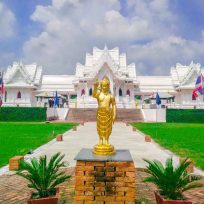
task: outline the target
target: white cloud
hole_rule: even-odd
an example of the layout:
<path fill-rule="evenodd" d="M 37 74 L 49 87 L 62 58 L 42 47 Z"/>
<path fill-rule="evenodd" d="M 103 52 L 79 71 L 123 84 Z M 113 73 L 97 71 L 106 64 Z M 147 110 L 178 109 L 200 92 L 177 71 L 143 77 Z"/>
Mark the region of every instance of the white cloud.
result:
<path fill-rule="evenodd" d="M 9 10 L 1 1 L 0 3 L 0 40 L 2 40 L 13 36 L 14 34 L 14 29 L 15 17 L 11 10 Z"/>
<path fill-rule="evenodd" d="M 190 41 L 176 35 L 176 33 L 179 28 L 178 20 L 179 16 L 172 12 L 169 5 L 171 0 L 127 0 L 128 4 L 126 10 L 121 13 L 121 6 L 119 0 L 53 0 L 52 5 L 46 6 L 37 6 L 35 11 L 31 16 L 32 20 L 43 25 L 43 31 L 36 36 L 31 38 L 24 44 L 23 48 L 25 60 L 29 63 L 35 61 L 44 66 L 45 73 L 74 73 L 76 62 L 84 62 L 85 52 L 91 52 L 93 46 L 103 47 L 106 42 L 109 47 L 119 46 L 121 50 L 127 52 L 127 56 L 131 62 L 135 62 L 138 67 L 140 73 L 147 74 L 169 74 L 169 68 L 177 62 L 189 62 L 193 59 L 197 60 L 201 59 L 202 53 L 203 39 L 196 41 Z"/>
<path fill-rule="evenodd" d="M 152 33 L 149 29 L 150 28 L 149 23 L 144 19 L 140 19 L 138 16 L 130 18 L 122 16 L 119 11 L 111 10 L 112 11 L 107 11 L 105 15 L 104 20 L 101 24 L 97 24 L 93 26 L 94 31 L 93 35 L 94 35 L 101 38 L 104 36 L 110 40 L 117 43 L 117 42 L 130 41 L 137 39 L 138 40 L 150 37 Z"/>
<path fill-rule="evenodd" d="M 143 62 L 145 63 L 139 64 L 138 71 L 140 73 L 148 75 L 148 74 L 161 75 L 161 74 L 168 75 L 170 74 L 170 67 L 175 65 L 178 61 L 185 64 L 190 64 L 190 61 L 193 60 L 199 63 L 204 53 L 203 54 L 204 39 L 197 41 L 193 41 L 184 39 L 180 37 L 174 36 L 166 37 L 168 38 L 153 41 L 144 45 L 133 45 L 128 48 L 129 56 L 129 60 L 135 60 L 138 62 Z"/>

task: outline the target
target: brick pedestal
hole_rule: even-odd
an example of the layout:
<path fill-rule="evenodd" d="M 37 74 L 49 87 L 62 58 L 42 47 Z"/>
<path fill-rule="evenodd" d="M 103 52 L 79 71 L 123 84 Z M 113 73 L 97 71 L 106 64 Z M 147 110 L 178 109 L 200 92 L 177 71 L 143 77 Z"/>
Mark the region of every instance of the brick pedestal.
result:
<path fill-rule="evenodd" d="M 149 135 L 145 135 L 145 142 L 151 142 L 151 137 Z"/>
<path fill-rule="evenodd" d="M 85 203 L 108 204 L 116 203 L 119 204 L 135 204 L 135 169 L 133 161 L 128 150 L 120 150 L 116 151 L 116 155 L 112 156 L 96 156 L 92 155 L 92 150 L 86 149 L 82 149 L 76 158 L 77 162 L 75 176 L 76 181 L 75 186 L 75 204 L 87 204 Z M 84 152 L 87 151 L 88 155 Z"/>
<path fill-rule="evenodd" d="M 192 160 L 188 159 L 187 161 L 191 163 L 190 164 L 186 169 L 188 172 L 193 173 L 194 171 L 194 162 Z M 185 158 L 179 158 L 179 161 L 180 163 L 184 161 L 185 160 L 187 159 Z"/>
<path fill-rule="evenodd" d="M 137 131 L 137 130 L 134 126 L 133 129 L 132 127 L 133 131 Z"/>
<path fill-rule="evenodd" d="M 19 161 L 24 159 L 24 157 L 22 156 L 14 156 L 16 157 L 12 157 L 9 161 L 9 170 L 11 171 L 15 171 L 19 169 Z"/>
<path fill-rule="evenodd" d="M 56 141 L 63 141 L 63 137 L 62 134 L 58 134 L 56 137 Z"/>

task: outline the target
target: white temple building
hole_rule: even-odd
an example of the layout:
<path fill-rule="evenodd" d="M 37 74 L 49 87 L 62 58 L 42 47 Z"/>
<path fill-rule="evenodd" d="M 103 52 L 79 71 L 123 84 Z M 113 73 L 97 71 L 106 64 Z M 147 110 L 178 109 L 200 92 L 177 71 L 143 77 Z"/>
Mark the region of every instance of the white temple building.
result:
<path fill-rule="evenodd" d="M 125 53 L 120 53 L 119 48 L 109 49 L 105 46 L 104 49 L 93 48 L 93 54 L 86 53 L 85 64 L 77 63 L 75 75 L 43 75 L 43 68 L 36 64 L 25 65 L 21 62 L 14 62 L 13 65 L 8 67 L 4 74 L 5 93 L 3 106 L 48 106 L 48 99 L 54 97 L 56 90 L 61 97 L 61 106 L 66 107 L 91 108 L 96 107 L 97 103 L 95 99 L 92 96 L 93 85 L 96 80 L 100 80 L 105 76 L 109 78 L 110 82 L 110 90 L 116 97 L 117 108 L 127 108 L 148 107 L 152 105 L 147 103 L 155 103 L 154 100 L 149 101 L 157 91 L 162 99 L 162 103 L 169 107 L 191 107 L 195 105 L 200 106 L 204 104 L 202 98 L 196 101 L 192 101 L 192 92 L 195 86 L 196 77 L 202 72 L 204 75 L 204 70 L 200 64 L 196 64 L 192 62 L 189 66 L 178 64 L 170 69 L 170 76 L 138 76 L 136 72 L 136 67 L 134 63 L 130 64 L 127 64 L 126 55 Z"/>

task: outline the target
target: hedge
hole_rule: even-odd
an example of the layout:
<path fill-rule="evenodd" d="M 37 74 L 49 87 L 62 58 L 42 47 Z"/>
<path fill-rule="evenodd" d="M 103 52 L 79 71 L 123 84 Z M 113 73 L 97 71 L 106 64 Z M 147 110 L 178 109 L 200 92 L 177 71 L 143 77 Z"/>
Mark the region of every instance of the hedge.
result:
<path fill-rule="evenodd" d="M 16 122 L 21 121 L 35 122 L 46 121 L 46 112 L 47 108 L 33 107 L 0 107 L 0 121 L 11 121 Z"/>
<path fill-rule="evenodd" d="M 173 122 L 190 123 L 203 123 L 204 121 L 204 109 L 167 109 L 166 116 L 166 122 Z"/>

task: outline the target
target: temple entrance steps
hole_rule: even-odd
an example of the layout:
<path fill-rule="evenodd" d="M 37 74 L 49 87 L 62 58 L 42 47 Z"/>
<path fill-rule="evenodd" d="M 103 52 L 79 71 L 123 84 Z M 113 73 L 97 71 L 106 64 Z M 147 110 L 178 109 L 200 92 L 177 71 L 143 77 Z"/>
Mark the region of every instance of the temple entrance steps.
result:
<path fill-rule="evenodd" d="M 140 122 L 144 121 L 143 115 L 140 109 L 117 109 L 117 121 L 122 121 L 126 122 L 131 121 L 129 122 L 133 121 L 137 121 Z"/>
<path fill-rule="evenodd" d="M 96 121 L 96 108 L 70 108 L 67 116 L 66 120 L 72 122 L 92 121 Z M 142 113 L 140 109 L 117 109 L 117 116 L 116 121 L 122 121 L 126 122 L 137 121 L 144 121 L 144 119 Z"/>
<path fill-rule="evenodd" d="M 66 119 L 68 121 L 74 122 L 81 121 L 96 121 L 96 110 L 98 109 L 94 108 L 70 108 Z"/>

